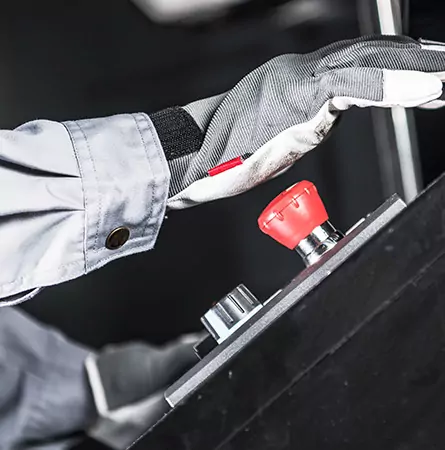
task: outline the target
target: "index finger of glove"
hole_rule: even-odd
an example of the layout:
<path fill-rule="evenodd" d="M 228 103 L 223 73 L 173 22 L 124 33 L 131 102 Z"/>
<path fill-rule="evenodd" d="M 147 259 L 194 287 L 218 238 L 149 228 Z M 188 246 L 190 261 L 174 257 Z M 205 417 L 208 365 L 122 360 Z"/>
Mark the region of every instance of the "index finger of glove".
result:
<path fill-rule="evenodd" d="M 443 47 L 439 44 L 434 45 L 424 44 L 409 38 L 385 37 L 381 38 L 365 39 L 350 41 L 349 45 L 344 45 L 338 48 L 331 48 L 332 51 L 320 58 L 319 69 L 318 74 L 332 70 L 347 68 L 357 67 L 394 70 L 408 70 L 431 73 L 445 72 L 445 44 Z"/>
<path fill-rule="evenodd" d="M 442 83 L 434 74 L 416 71 L 361 68 L 354 67 L 329 72 L 321 78 L 317 95 L 313 103 L 312 115 L 319 110 L 326 101 L 331 100 L 332 106 L 338 110 L 346 110 L 352 106 L 367 107 L 373 106 L 380 107 L 392 107 L 396 106 L 413 107 L 425 104 L 439 98 L 442 93 Z"/>

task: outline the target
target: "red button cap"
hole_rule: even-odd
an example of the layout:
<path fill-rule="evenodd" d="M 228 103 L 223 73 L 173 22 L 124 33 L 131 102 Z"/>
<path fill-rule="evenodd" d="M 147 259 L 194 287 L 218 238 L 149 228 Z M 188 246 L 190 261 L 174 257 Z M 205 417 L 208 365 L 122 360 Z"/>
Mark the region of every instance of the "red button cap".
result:
<path fill-rule="evenodd" d="M 328 215 L 321 199 L 314 184 L 308 181 L 301 181 L 280 194 L 267 206 L 258 219 L 258 223 L 260 228 L 263 232 L 290 249 L 294 249 L 302 239 L 306 238 L 314 229 L 328 220 Z"/>

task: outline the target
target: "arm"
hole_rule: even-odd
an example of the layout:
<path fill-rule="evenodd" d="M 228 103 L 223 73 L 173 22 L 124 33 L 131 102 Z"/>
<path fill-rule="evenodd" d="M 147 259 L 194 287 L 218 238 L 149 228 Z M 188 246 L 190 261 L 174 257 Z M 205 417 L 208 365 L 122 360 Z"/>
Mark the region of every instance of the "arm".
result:
<path fill-rule="evenodd" d="M 93 400 L 84 367 L 84 360 L 90 352 L 87 348 L 68 340 L 56 330 L 43 326 L 28 316 L 12 308 L 0 308 L 0 448 L 9 449 L 15 448 L 30 449 L 42 445 L 42 449 L 47 448 L 62 449 L 67 448 L 76 433 L 86 429 L 92 424 L 96 416 Z"/>
<path fill-rule="evenodd" d="M 60 450 L 70 448 L 81 432 L 86 433 L 115 449 L 126 449 L 146 428 L 155 423 L 170 409 L 163 396 L 163 391 L 198 360 L 192 348 L 200 336 L 189 336 L 161 347 L 154 347 L 142 342 L 136 342 L 110 346 L 96 352 L 68 339 L 58 331 L 39 322 L 17 309 L 8 307 L 0 309 L 0 449 L 45 450 Z"/>
<path fill-rule="evenodd" d="M 114 259 L 153 248 L 166 208 L 180 209 L 244 192 L 288 169 L 300 158 L 323 141 L 341 113 L 351 107 L 436 106 L 443 104 L 441 79 L 445 79 L 445 46 L 438 44 L 429 46 L 402 36 L 369 36 L 353 40 L 338 42 L 306 55 L 291 54 L 277 57 L 250 73 L 227 93 L 182 107 L 170 108 L 150 116 L 140 114 L 64 123 L 38 121 L 27 124 L 12 132 L 0 132 L 0 268 L 0 299 L 75 278 L 100 267 Z M 243 163 L 215 176 L 206 176 L 210 168 L 242 155 L 248 156 Z M 27 299 L 23 296 L 8 298 L 12 302 Z"/>
<path fill-rule="evenodd" d="M 13 131 L 0 131 L 0 179 L 2 184 L 0 199 L 0 299 L 19 301 L 22 293 L 43 286 L 51 285 L 75 278 L 100 267 L 112 260 L 134 253 L 148 250 L 153 247 L 163 219 L 169 184 L 169 171 L 158 137 L 151 121 L 144 113 L 65 123 L 37 121 L 26 124 Z M 123 244 L 125 233 L 107 249 L 107 239 L 111 232 L 122 226 L 129 230 L 129 240 Z"/>

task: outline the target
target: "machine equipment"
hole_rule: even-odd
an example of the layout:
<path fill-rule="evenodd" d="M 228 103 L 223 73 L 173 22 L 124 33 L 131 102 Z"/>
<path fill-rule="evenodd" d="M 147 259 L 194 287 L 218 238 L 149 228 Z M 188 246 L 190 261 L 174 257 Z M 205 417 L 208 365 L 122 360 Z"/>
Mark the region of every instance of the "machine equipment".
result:
<path fill-rule="evenodd" d="M 261 217 L 260 225 L 275 238 L 289 247 L 296 246 L 310 264 L 313 251 L 321 256 L 269 300 L 259 305 L 247 290 L 240 288 L 229 296 L 236 303 L 249 305 L 238 325 L 221 328 L 207 313 L 204 320 L 215 343 L 197 365 L 167 390 L 166 399 L 173 408 L 168 415 L 134 444 L 135 450 L 164 448 L 169 450 L 210 449 L 226 450 L 273 449 L 423 449 L 441 448 L 445 438 L 443 419 L 445 415 L 445 301 L 443 295 L 445 287 L 445 179 L 443 176 L 407 207 L 396 195 L 342 236 L 326 223 L 325 216 L 320 216 L 323 222 L 315 221 L 316 236 L 309 239 L 311 252 L 302 251 L 299 239 L 287 235 L 265 219 L 293 221 L 293 211 L 281 208 L 295 188 L 270 205 Z M 225 307 L 230 299 L 224 298 L 220 306 Z M 302 206 L 304 199 L 293 199 Z"/>
<path fill-rule="evenodd" d="M 172 408 L 167 415 L 133 444 L 132 449 L 205 450 L 363 449 L 440 449 L 445 439 L 445 299 L 445 177 L 441 177 L 407 207 L 396 195 L 343 234 L 331 225 L 314 186 L 306 181 L 291 187 L 271 203 L 260 216 L 259 225 L 269 235 L 289 248 L 294 248 L 306 261 L 307 267 L 267 301 L 260 303 L 245 286 L 239 286 L 206 313 L 202 320 L 209 332 L 208 337 L 195 348 L 201 357 L 200 362 L 166 391 L 165 398 Z M 299 224 L 298 230 L 302 233 L 292 232 L 293 224 Z"/>

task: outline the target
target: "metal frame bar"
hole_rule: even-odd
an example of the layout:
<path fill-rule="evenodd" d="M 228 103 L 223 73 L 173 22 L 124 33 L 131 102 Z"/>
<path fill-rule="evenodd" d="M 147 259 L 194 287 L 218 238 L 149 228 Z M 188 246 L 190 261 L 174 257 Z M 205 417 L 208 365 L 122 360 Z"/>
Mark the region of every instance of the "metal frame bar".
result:
<path fill-rule="evenodd" d="M 394 107 L 390 111 L 374 110 L 372 114 L 375 132 L 377 149 L 379 157 L 384 194 L 389 195 L 397 191 L 408 204 L 419 194 L 423 186 L 413 112 L 400 107 Z M 400 0 L 376 0 L 372 3 L 367 0 L 362 0 L 358 4 L 359 21 L 363 34 L 379 33 L 391 35 L 404 33 L 406 26 L 406 21 L 403 15 L 402 6 Z"/>

